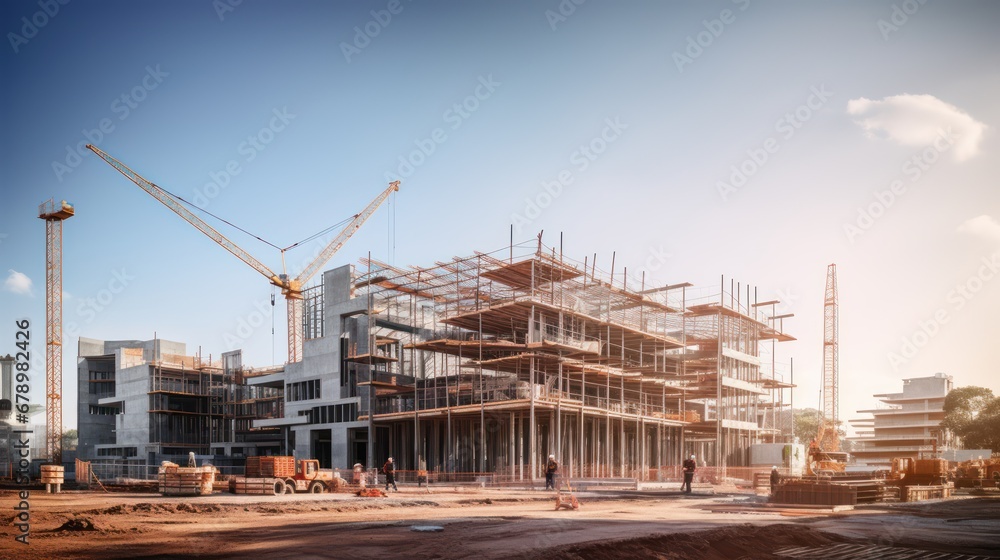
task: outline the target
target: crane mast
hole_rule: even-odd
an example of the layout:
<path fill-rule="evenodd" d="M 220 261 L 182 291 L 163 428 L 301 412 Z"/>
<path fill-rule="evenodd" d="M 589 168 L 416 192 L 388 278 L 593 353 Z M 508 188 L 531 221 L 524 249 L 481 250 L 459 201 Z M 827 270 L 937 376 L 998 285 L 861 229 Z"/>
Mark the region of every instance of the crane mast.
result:
<path fill-rule="evenodd" d="M 399 190 L 399 181 L 394 181 L 349 222 L 303 270 L 297 277 L 291 279 L 284 269 L 284 252 L 295 245 L 281 250 L 283 273 L 277 274 L 250 254 L 210 226 L 185 207 L 170 194 L 95 146 L 87 145 L 89 149 L 131 181 L 211 239 L 265 277 L 271 284 L 280 288 L 287 301 L 288 341 L 288 363 L 300 362 L 302 355 L 302 295 L 303 285 L 313 277 L 392 193 Z"/>
<path fill-rule="evenodd" d="M 39 218 L 45 220 L 46 226 L 46 454 L 51 464 L 62 465 L 62 460 L 62 337 L 62 222 L 76 214 L 73 206 L 64 201 L 57 204 L 51 199 L 39 206 Z"/>
<path fill-rule="evenodd" d="M 825 451 L 837 451 L 839 447 L 839 440 L 837 435 L 839 400 L 839 355 L 838 338 L 839 322 L 838 318 L 839 312 L 836 272 L 836 264 L 829 264 L 827 272 L 824 303 L 824 341 L 823 346 L 824 354 L 823 377 L 823 418 L 822 423 L 825 430 L 821 439 L 820 444 Z"/>

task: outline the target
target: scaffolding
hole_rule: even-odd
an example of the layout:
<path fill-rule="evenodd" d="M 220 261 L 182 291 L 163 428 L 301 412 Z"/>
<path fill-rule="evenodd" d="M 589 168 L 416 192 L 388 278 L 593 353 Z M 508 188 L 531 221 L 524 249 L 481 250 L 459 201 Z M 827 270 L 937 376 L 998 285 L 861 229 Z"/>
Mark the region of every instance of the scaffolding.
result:
<path fill-rule="evenodd" d="M 781 392 L 791 387 L 762 356 L 762 344 L 794 340 L 784 330 L 771 302 L 758 302 L 750 288 L 722 280 L 718 291 L 692 290 L 691 283 L 647 287 L 644 273 L 630 278 L 628 270 L 603 272 L 594 260 L 574 261 L 541 242 L 537 241 L 421 267 L 399 268 L 370 258 L 361 260 L 364 271 L 355 278 L 350 297 L 367 297 L 367 311 L 343 319 L 341 376 L 348 396 L 360 396 L 359 419 L 369 423 L 368 451 L 370 464 L 377 451 L 397 457 L 398 468 L 436 472 L 482 472 L 517 481 L 539 477 L 547 455 L 556 455 L 566 476 L 654 479 L 691 452 L 704 463 L 719 467 L 748 465 L 748 446 L 761 440 L 766 415 L 782 404 Z"/>
<path fill-rule="evenodd" d="M 284 410 L 282 389 L 250 385 L 245 380 L 270 371 L 254 371 L 242 365 L 240 350 L 224 353 L 221 361 L 203 360 L 201 356 L 181 356 L 156 352 L 156 357 L 150 365 L 151 373 L 149 380 L 149 409 L 150 443 L 157 444 L 162 454 L 180 456 L 192 451 L 198 454 L 209 454 L 213 445 L 228 442 L 260 442 L 280 439 L 280 431 L 272 428 L 255 428 L 252 424 L 253 420 L 283 417 Z"/>

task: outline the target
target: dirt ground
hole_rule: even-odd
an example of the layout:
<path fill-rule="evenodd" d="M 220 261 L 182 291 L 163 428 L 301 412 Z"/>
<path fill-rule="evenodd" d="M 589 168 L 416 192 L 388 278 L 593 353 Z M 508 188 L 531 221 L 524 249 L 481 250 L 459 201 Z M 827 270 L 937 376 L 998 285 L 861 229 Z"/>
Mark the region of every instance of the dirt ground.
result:
<path fill-rule="evenodd" d="M 846 511 L 775 510 L 762 506 L 760 498 L 737 494 L 684 496 L 675 492 L 644 493 L 616 492 L 579 494 L 580 510 L 554 510 L 554 494 L 539 491 L 484 489 L 405 489 L 386 498 L 359 498 L 346 494 L 278 496 L 240 496 L 223 493 L 193 498 L 162 497 L 157 494 L 68 492 L 52 496 L 36 490 L 30 494 L 30 545 L 18 543 L 11 513 L 17 502 L 14 491 L 1 491 L 0 558 L 250 558 L 264 555 L 268 558 L 476 558 L 589 559 L 618 558 L 697 559 L 830 558 L 876 558 L 911 551 L 907 558 L 1000 558 L 1000 496 L 964 497 L 920 503 L 865 506 Z M 725 513 L 705 509 L 721 505 L 752 506 Z M 418 532 L 413 527 L 436 526 L 438 531 Z"/>

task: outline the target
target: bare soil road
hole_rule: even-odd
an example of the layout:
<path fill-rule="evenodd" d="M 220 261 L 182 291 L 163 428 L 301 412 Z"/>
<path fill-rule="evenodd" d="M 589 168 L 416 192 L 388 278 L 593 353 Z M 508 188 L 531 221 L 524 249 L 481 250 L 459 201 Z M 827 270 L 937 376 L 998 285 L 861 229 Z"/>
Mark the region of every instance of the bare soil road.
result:
<path fill-rule="evenodd" d="M 1000 557 L 1000 497 L 967 497 L 941 501 L 860 507 L 849 511 L 775 511 L 758 508 L 716 514 L 704 508 L 720 504 L 754 502 L 753 496 L 620 493 L 578 494 L 582 505 L 577 511 L 554 509 L 554 494 L 535 491 L 438 489 L 431 493 L 406 488 L 385 498 L 359 498 L 346 494 L 255 496 L 220 494 L 190 498 L 162 497 L 156 494 L 71 492 L 54 495 L 31 492 L 29 546 L 18 543 L 12 515 L 17 496 L 11 491 L 0 492 L 4 522 L 0 532 L 0 557 L 13 559 L 70 558 L 369 558 L 456 559 L 537 558 L 541 559 L 612 558 L 726 559 L 731 558 L 831 558 L 873 558 L 909 551 L 912 558 Z M 439 531 L 417 532 L 413 526 L 437 526 Z"/>

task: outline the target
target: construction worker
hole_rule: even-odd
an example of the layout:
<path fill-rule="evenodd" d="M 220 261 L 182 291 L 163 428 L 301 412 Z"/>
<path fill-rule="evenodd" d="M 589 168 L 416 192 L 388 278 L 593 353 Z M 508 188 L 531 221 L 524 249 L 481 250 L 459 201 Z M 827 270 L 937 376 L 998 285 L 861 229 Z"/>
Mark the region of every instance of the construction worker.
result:
<path fill-rule="evenodd" d="M 693 453 L 688 460 L 683 461 L 683 467 L 684 481 L 681 487 L 682 492 L 690 494 L 692 492 L 691 485 L 693 481 L 694 474 L 696 467 L 696 457 Z"/>
<path fill-rule="evenodd" d="M 390 484 L 392 485 L 394 491 L 398 492 L 398 488 L 395 481 L 394 472 L 394 465 L 393 458 L 389 457 L 385 464 L 383 465 L 382 470 L 386 477 L 386 487 L 385 489 L 388 493 Z"/>
<path fill-rule="evenodd" d="M 770 474 L 770 492 L 773 497 L 775 493 L 776 488 L 780 482 L 781 477 L 777 467 L 772 465 L 772 470 Z"/>
<path fill-rule="evenodd" d="M 554 455 L 549 455 L 546 467 L 546 490 L 552 489 L 556 489 L 555 477 L 558 470 L 558 463 L 556 460 Z"/>

